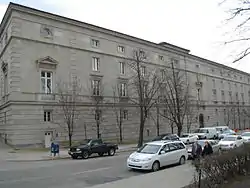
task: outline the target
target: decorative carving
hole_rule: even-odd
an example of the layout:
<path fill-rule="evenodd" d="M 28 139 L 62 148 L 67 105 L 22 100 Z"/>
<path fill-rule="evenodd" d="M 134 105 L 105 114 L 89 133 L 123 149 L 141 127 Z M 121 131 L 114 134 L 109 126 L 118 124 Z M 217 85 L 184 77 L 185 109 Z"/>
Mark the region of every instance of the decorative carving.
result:
<path fill-rule="evenodd" d="M 58 65 L 58 61 L 57 61 L 49 56 L 46 57 L 42 58 L 41 58 L 37 60 L 36 61 L 38 71 L 40 67 L 41 68 L 45 68 L 52 69 L 56 69 L 57 65 Z"/>
<path fill-rule="evenodd" d="M 46 38 L 48 38 L 52 39 L 54 35 L 53 30 L 53 28 L 49 26 L 45 25 L 41 25 L 40 33 L 41 35 L 42 36 Z"/>

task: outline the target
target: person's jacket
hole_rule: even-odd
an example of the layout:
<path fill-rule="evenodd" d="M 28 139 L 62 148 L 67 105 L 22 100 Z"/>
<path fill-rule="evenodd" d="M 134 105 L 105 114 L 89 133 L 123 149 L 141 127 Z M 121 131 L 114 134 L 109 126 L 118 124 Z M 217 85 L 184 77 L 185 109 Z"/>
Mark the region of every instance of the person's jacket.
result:
<path fill-rule="evenodd" d="M 192 155 L 195 157 L 199 157 L 202 153 L 202 148 L 200 144 L 197 144 L 197 148 L 195 152 L 195 146 L 193 143 L 192 150 Z"/>
<path fill-rule="evenodd" d="M 207 145 L 205 145 L 203 151 L 202 152 L 202 156 L 204 156 L 209 155 L 213 153 L 213 149 L 211 145 L 209 144 Z"/>

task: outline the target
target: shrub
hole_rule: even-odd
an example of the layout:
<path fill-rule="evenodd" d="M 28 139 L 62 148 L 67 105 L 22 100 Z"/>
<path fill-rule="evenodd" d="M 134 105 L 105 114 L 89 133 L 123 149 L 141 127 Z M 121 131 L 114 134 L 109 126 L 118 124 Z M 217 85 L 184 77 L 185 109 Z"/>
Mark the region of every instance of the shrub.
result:
<path fill-rule="evenodd" d="M 192 188 L 214 188 L 218 187 L 219 188 L 223 186 L 227 182 L 231 181 L 235 178 L 239 176 L 246 175 L 250 175 L 250 144 L 244 144 L 243 146 L 220 154 L 215 154 L 196 161 L 193 163 L 196 167 L 196 171 L 194 178 L 194 183 L 188 187 Z M 199 185 L 200 182 L 200 187 Z"/>

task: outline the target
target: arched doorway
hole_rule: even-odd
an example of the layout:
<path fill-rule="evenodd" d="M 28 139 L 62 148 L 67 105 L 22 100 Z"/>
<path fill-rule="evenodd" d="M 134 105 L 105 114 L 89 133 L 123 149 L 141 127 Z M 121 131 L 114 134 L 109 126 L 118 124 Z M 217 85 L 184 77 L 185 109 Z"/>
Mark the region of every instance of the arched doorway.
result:
<path fill-rule="evenodd" d="M 204 115 L 203 114 L 199 114 L 199 124 L 200 128 L 204 128 Z"/>

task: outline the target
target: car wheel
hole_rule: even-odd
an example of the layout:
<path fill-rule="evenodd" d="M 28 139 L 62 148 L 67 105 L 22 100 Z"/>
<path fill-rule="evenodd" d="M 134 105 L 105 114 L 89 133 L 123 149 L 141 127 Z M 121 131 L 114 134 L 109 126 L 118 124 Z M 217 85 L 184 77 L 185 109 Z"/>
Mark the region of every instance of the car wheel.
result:
<path fill-rule="evenodd" d="M 115 153 L 116 152 L 115 149 L 111 148 L 108 153 L 110 156 L 113 156 Z"/>
<path fill-rule="evenodd" d="M 98 153 L 99 156 L 103 156 L 105 154 L 101 152 L 102 153 Z"/>
<path fill-rule="evenodd" d="M 181 165 L 185 164 L 186 160 L 187 159 L 183 156 L 182 156 L 179 161 L 180 166 Z"/>
<path fill-rule="evenodd" d="M 82 154 L 82 158 L 85 159 L 87 159 L 89 157 L 89 153 L 86 151 L 85 150 Z"/>
<path fill-rule="evenodd" d="M 157 161 L 155 161 L 152 166 L 152 171 L 154 172 L 159 171 L 160 167 L 160 163 Z"/>
<path fill-rule="evenodd" d="M 77 159 L 79 157 L 75 156 L 71 156 L 72 159 Z"/>
<path fill-rule="evenodd" d="M 215 141 L 217 138 L 217 136 L 215 134 L 213 138 Z"/>

